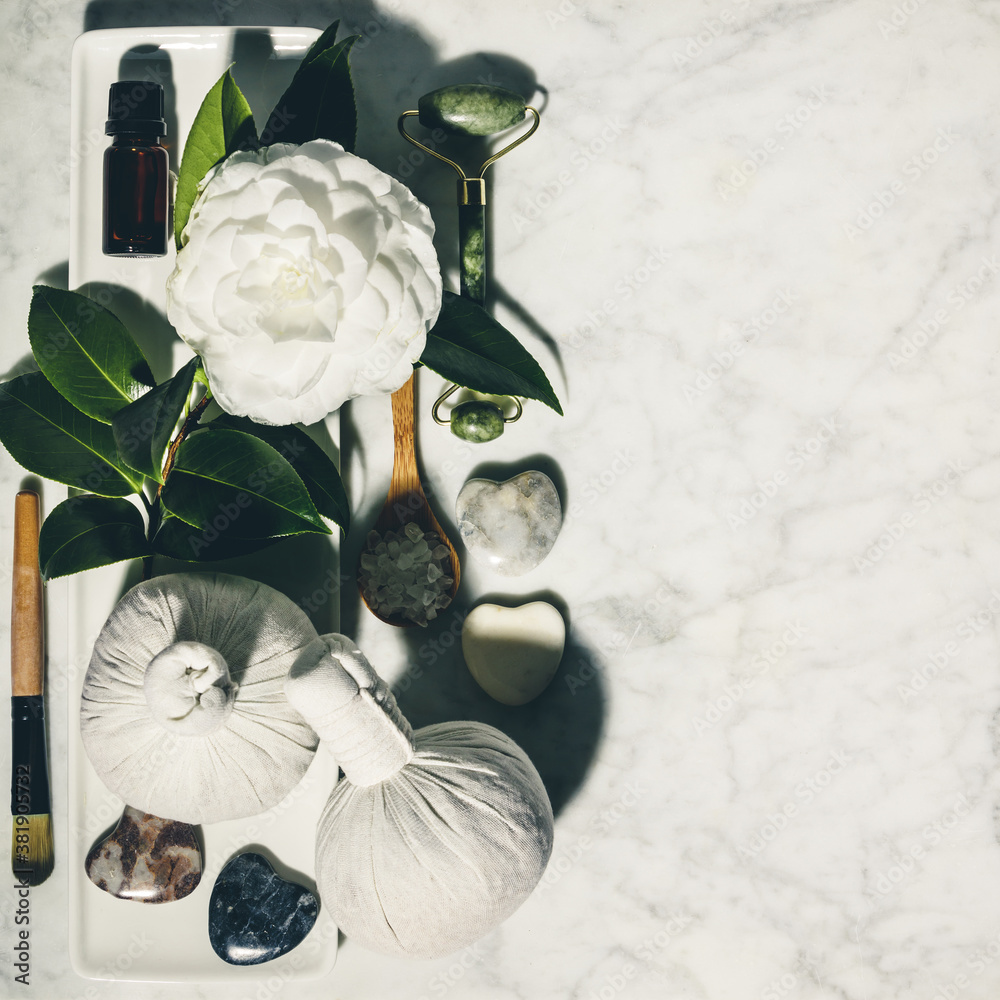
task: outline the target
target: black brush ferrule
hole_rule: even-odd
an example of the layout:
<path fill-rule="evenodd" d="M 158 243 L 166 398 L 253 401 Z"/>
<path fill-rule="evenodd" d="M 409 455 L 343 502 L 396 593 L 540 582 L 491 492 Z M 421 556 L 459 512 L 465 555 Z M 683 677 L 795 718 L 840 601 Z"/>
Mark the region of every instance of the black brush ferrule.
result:
<path fill-rule="evenodd" d="M 50 810 L 50 799 L 44 718 L 44 698 L 40 695 L 11 697 L 12 731 L 11 816 L 48 814 Z"/>

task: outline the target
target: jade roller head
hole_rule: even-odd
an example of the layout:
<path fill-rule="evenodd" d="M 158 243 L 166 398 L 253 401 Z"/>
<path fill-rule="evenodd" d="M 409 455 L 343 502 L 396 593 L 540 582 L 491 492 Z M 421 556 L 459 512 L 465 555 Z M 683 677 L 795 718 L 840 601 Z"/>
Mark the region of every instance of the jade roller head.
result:
<path fill-rule="evenodd" d="M 404 112 L 399 118 L 398 127 L 402 136 L 422 150 L 452 167 L 458 173 L 459 243 L 461 267 L 461 293 L 481 305 L 485 302 L 486 267 L 485 214 L 486 193 L 484 173 L 491 164 L 527 139 L 537 129 L 540 119 L 538 111 L 525 103 L 521 96 L 503 88 L 480 84 L 462 84 L 444 87 L 424 95 L 418 100 L 418 109 Z M 430 129 L 442 129 L 455 135 L 488 136 L 502 132 L 524 121 L 529 113 L 533 119 L 531 128 L 483 162 L 475 176 L 469 177 L 459 164 L 423 144 L 405 131 L 404 122 L 409 117 L 417 117 L 421 125 Z"/>
<path fill-rule="evenodd" d="M 490 400 L 471 399 L 453 406 L 447 419 L 440 415 L 441 406 L 461 387 L 454 383 L 437 398 L 432 411 L 432 417 L 437 424 L 450 427 L 452 433 L 464 440 L 476 443 L 483 443 L 497 438 L 502 434 L 506 423 L 510 423 L 519 419 L 523 411 L 522 404 L 517 397 L 508 397 L 513 401 L 515 409 L 511 416 L 507 416 L 502 408 L 496 403 Z"/>
<path fill-rule="evenodd" d="M 528 107 L 520 95 L 503 88 L 481 84 L 461 84 L 444 87 L 424 95 L 418 101 L 419 123 L 430 129 L 441 128 L 453 133 L 480 136 L 494 135 L 524 121 Z"/>

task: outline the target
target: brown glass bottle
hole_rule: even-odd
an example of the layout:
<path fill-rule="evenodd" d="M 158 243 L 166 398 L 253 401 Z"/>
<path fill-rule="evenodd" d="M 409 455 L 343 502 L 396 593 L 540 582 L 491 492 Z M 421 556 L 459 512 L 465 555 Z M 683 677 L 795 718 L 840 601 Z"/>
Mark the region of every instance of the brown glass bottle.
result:
<path fill-rule="evenodd" d="M 167 133 L 163 115 L 163 91 L 161 86 L 143 81 L 121 81 L 111 86 L 106 132 L 114 138 L 104 157 L 104 205 L 103 250 L 105 255 L 140 257 L 158 257 L 166 254 L 168 245 L 168 204 L 169 162 L 167 150 L 160 145 L 160 138 Z"/>

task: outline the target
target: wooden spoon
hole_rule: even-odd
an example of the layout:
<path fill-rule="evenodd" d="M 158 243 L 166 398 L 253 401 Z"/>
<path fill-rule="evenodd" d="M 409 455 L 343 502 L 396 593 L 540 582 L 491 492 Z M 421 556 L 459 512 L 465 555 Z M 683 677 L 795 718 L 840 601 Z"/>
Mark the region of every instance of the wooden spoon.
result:
<path fill-rule="evenodd" d="M 458 590 L 460 579 L 460 564 L 456 550 L 434 515 L 421 484 L 415 450 L 414 425 L 414 375 L 403 386 L 392 394 L 392 405 L 394 440 L 394 462 L 388 495 L 373 528 L 382 536 L 389 530 L 399 532 L 408 522 L 416 523 L 422 530 L 435 532 L 449 551 L 450 572 L 453 582 L 449 596 L 453 599 Z M 385 616 L 367 602 L 364 597 L 359 564 L 358 584 L 363 600 L 371 612 L 384 623 L 399 627 L 409 627 L 417 624 L 400 616 Z"/>

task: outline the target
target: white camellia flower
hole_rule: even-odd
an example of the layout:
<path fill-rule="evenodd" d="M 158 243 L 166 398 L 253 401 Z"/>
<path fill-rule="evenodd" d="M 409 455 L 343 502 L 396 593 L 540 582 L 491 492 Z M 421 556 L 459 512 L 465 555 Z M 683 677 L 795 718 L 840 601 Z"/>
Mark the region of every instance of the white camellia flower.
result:
<path fill-rule="evenodd" d="M 228 412 L 270 424 L 315 423 L 355 396 L 390 393 L 407 381 L 442 305 L 441 271 L 433 245 L 434 224 L 427 208 L 402 184 L 332 141 L 317 139 L 301 145 L 279 144 L 258 150 L 235 152 L 207 175 L 183 233 L 174 271 L 167 282 L 168 317 L 183 340 L 202 357 L 215 399 Z"/>

